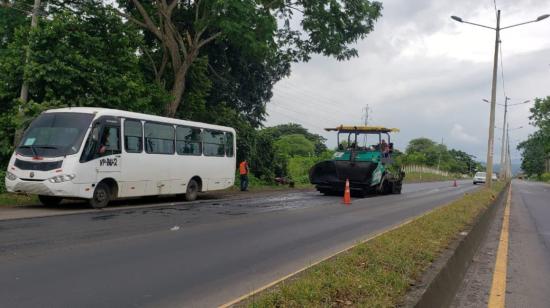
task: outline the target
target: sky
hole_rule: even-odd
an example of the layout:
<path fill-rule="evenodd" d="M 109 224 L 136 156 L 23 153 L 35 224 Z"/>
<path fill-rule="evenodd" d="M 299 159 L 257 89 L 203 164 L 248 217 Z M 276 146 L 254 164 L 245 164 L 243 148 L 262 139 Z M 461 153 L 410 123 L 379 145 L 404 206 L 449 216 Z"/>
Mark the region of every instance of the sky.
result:
<path fill-rule="evenodd" d="M 495 2 L 491 0 L 388 0 L 383 2 L 383 16 L 376 22 L 375 30 L 355 46 L 359 52 L 359 57 L 343 62 L 330 58 L 315 55 L 311 61 L 293 65 L 291 75 L 275 85 L 273 98 L 267 105 L 268 116 L 265 126 L 292 122 L 301 124 L 313 132 L 328 138 L 327 144 L 333 148 L 336 144 L 335 135 L 324 131 L 324 127 L 334 127 L 341 124 L 360 124 L 364 122 L 365 106 L 369 106 L 369 124 L 400 128 L 401 132 L 392 137 L 397 149 L 404 150 L 410 139 L 425 137 L 444 144 L 450 148 L 460 149 L 476 156 L 479 161 L 486 161 L 490 105 L 481 99 L 490 100 L 495 36 L 495 31 L 454 21 L 449 16 L 456 15 L 467 21 L 494 27 L 496 23 Z M 550 96 L 550 18 L 541 21 L 501 31 L 502 67 L 499 61 L 497 103 L 503 104 L 505 95 L 510 97 L 510 105 L 528 100 L 532 102 L 509 108 L 510 136 L 513 161 L 519 161 L 520 155 L 514 147 L 536 129 L 529 125 L 529 109 L 533 104 L 533 98 Z M 496 0 L 496 7 L 501 10 L 501 27 L 535 19 L 542 14 L 550 14 L 550 0 Z M 497 105 L 495 139 L 495 162 L 499 162 L 504 109 Z"/>

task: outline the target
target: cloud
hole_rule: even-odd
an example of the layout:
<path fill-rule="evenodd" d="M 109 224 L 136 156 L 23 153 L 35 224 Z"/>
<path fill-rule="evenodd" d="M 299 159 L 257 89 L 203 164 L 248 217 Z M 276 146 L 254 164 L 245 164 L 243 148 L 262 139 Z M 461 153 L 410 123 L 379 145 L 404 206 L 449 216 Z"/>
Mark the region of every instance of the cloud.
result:
<path fill-rule="evenodd" d="M 459 141 L 470 143 L 479 143 L 480 140 L 475 136 L 471 135 L 466 132 L 465 131 L 463 126 L 455 123 L 452 128 L 451 131 L 451 136 Z"/>
<path fill-rule="evenodd" d="M 401 128 L 401 132 L 392 138 L 398 148 L 403 149 L 411 138 L 426 137 L 438 142 L 443 138 L 448 147 L 463 150 L 482 159 L 486 154 L 489 105 L 481 101 L 490 98 L 494 43 L 494 31 L 457 23 L 450 19 L 450 15 L 457 15 L 467 20 L 492 25 L 495 21 L 493 2 L 426 0 L 412 1 L 388 0 L 384 3 L 383 17 L 375 24 L 375 31 L 357 45 L 359 57 L 346 62 L 315 55 L 310 62 L 293 65 L 292 75 L 275 85 L 273 100 L 267 105 L 269 116 L 266 125 L 294 122 L 326 137 L 329 146 L 335 146 L 335 137 L 322 128 L 344 124 L 362 124 L 363 108 L 368 104 L 372 110 L 369 123 Z M 511 104 L 550 95 L 548 84 L 550 77 L 550 19 L 544 21 L 502 31 L 502 45 L 506 95 L 512 98 Z M 508 25 L 532 19 L 550 11 L 550 0 L 501 0 L 496 2 L 502 10 L 502 23 Z M 524 139 L 533 129 L 528 126 L 529 104 L 509 108 L 510 127 L 523 126 L 527 128 L 511 132 L 511 141 Z M 497 102 L 504 102 L 504 93 L 499 71 Z M 502 125 L 503 109 L 498 107 L 496 117 L 496 126 Z M 520 156 L 512 143 L 512 158 Z M 499 141 L 495 140 L 495 150 L 500 148 Z M 499 159 L 500 151 L 495 151 L 495 159 Z"/>

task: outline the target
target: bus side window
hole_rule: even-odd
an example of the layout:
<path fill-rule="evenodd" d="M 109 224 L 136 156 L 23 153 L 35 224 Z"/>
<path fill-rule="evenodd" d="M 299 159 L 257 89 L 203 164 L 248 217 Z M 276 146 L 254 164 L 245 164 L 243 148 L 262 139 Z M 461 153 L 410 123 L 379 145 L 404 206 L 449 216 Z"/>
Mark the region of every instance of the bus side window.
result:
<path fill-rule="evenodd" d="M 203 132 L 203 140 L 204 156 L 219 156 L 223 157 L 225 154 L 224 145 L 225 147 L 225 140 L 224 133 L 219 131 L 207 130 L 205 129 Z"/>
<path fill-rule="evenodd" d="M 120 143 L 120 127 L 108 126 L 103 128 L 102 136 L 100 139 L 100 143 L 99 148 L 97 152 L 98 156 L 103 156 L 117 154 L 121 154 Z"/>
<path fill-rule="evenodd" d="M 151 122 L 146 122 L 144 126 L 145 138 L 145 148 L 147 153 L 156 154 L 174 154 L 174 150 L 175 132 L 174 126 L 170 124 L 163 124 Z"/>
<path fill-rule="evenodd" d="M 177 153 L 180 155 L 197 155 L 197 156 L 202 154 L 202 144 L 201 129 L 197 128 L 187 127 L 181 126 L 177 126 L 176 131 L 176 143 Z"/>
<path fill-rule="evenodd" d="M 125 149 L 127 153 L 141 153 L 143 146 L 143 141 L 142 125 L 141 121 L 131 120 L 124 120 L 124 139 Z"/>

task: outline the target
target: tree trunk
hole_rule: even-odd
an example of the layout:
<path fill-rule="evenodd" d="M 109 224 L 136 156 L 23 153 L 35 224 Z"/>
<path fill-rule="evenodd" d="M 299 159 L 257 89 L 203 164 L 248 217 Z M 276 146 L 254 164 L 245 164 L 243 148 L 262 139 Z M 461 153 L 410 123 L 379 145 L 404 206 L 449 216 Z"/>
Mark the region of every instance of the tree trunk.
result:
<path fill-rule="evenodd" d="M 186 86 L 186 81 L 187 67 L 183 71 L 181 70 L 176 74 L 173 86 L 171 92 L 173 98 L 171 102 L 166 106 L 165 112 L 165 116 L 170 117 L 175 117 L 178 108 L 182 99 Z"/>
<path fill-rule="evenodd" d="M 185 59 L 177 71 L 175 71 L 175 77 L 171 92 L 173 99 L 167 106 L 165 110 L 165 116 L 170 117 L 175 117 L 176 113 L 181 102 L 186 88 L 186 79 L 187 73 L 190 67 L 194 61 L 198 53 L 198 48 L 190 48 L 190 51 Z"/>

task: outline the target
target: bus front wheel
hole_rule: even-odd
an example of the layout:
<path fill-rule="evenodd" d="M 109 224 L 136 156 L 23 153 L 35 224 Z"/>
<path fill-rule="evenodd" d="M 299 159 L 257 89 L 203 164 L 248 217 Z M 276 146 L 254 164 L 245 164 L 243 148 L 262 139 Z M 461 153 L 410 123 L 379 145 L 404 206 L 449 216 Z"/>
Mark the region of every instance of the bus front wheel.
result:
<path fill-rule="evenodd" d="M 185 195 L 185 200 L 188 201 L 192 201 L 196 200 L 198 194 L 199 186 L 197 182 L 193 179 L 191 179 L 188 184 L 187 187 Z"/>
<path fill-rule="evenodd" d="M 41 203 L 45 206 L 56 206 L 60 204 L 63 198 L 54 196 L 39 195 L 38 198 Z"/>
<path fill-rule="evenodd" d="M 111 193 L 110 189 L 108 185 L 104 183 L 99 183 L 96 187 L 94 191 L 93 198 L 89 200 L 89 205 L 94 208 L 98 209 L 103 208 L 107 206 L 110 200 Z"/>

